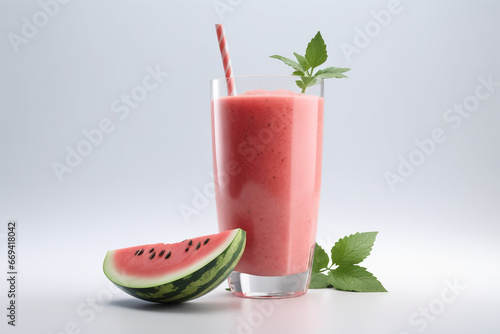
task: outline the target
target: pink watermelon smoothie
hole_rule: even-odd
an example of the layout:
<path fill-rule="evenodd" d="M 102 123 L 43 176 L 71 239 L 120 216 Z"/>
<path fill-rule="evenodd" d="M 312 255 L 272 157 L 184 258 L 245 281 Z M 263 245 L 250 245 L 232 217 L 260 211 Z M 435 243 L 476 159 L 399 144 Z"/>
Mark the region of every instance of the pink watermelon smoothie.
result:
<path fill-rule="evenodd" d="M 247 243 L 244 253 L 234 271 L 261 276 L 284 276 L 307 271 L 315 242 L 320 192 L 323 122 L 323 98 L 281 90 L 274 91 L 254 90 L 237 96 L 221 97 L 212 101 L 212 124 L 214 165 L 216 200 L 219 227 L 220 231 L 241 228 L 247 232 Z"/>

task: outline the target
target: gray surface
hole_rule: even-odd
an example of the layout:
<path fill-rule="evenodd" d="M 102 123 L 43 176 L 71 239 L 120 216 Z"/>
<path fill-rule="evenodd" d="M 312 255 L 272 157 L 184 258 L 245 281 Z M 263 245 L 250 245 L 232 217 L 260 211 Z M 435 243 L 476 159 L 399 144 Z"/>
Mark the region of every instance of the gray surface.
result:
<path fill-rule="evenodd" d="M 387 1 L 355 2 L 335 1 L 307 3 L 300 1 L 233 1 L 234 9 L 219 17 L 210 1 L 73 1 L 60 7 L 59 12 L 16 53 L 9 42 L 8 33 L 21 33 L 24 17 L 31 19 L 41 8 L 35 1 L 0 1 L 0 76 L 0 233 L 5 233 L 7 219 L 19 220 L 19 327 L 9 328 L 2 319 L 2 333 L 70 333 L 72 321 L 82 333 L 135 333 L 150 330 L 168 330 L 173 333 L 274 333 L 332 333 L 498 333 L 498 282 L 500 177 L 499 124 L 500 86 L 459 124 L 442 119 L 450 107 L 472 101 L 480 76 L 500 82 L 499 3 L 494 1 L 403 1 L 388 25 L 348 59 L 340 49 L 344 42 L 353 45 L 357 27 L 363 29 L 374 20 L 371 13 L 388 7 Z M 122 293 L 110 294 L 101 267 L 106 250 L 145 243 L 172 242 L 217 231 L 214 199 L 198 200 L 198 213 L 185 220 L 179 212 L 179 205 L 191 205 L 197 191 L 212 181 L 209 104 L 209 79 L 223 75 L 213 24 L 224 22 L 235 74 L 289 74 L 288 68 L 267 56 L 301 51 L 317 30 L 321 30 L 329 49 L 328 66 L 353 67 L 348 79 L 326 81 L 324 170 L 318 239 L 325 247 L 344 235 L 359 231 L 381 231 L 372 254 L 365 264 L 391 292 L 384 294 L 357 294 L 334 291 L 310 291 L 306 296 L 271 306 L 230 296 L 222 287 L 202 299 L 177 307 L 154 307 L 132 299 Z M 95 128 L 106 118 L 113 122 L 114 130 L 60 182 L 51 166 L 54 161 L 64 162 L 67 146 L 74 148 L 85 138 L 81 131 Z M 430 138 L 435 128 L 441 128 L 446 138 L 393 192 L 384 178 L 386 171 L 396 172 L 401 157 L 417 156 L 415 140 Z M 112 110 L 113 101 L 141 86 L 147 67 L 170 73 L 127 117 Z M 465 287 L 453 299 L 445 282 L 456 280 Z M 6 280 L 1 280 L 0 291 L 5 304 Z M 435 312 L 426 318 L 422 315 L 429 306 Z M 5 234 L 1 234 L 1 248 L 5 250 Z M 93 299 L 99 299 L 91 312 Z"/>

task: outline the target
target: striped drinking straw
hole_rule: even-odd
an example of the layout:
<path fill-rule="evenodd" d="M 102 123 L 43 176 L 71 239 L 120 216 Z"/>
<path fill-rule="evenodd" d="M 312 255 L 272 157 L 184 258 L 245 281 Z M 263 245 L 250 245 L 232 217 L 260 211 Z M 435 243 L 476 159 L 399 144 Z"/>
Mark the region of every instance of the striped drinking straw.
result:
<path fill-rule="evenodd" d="M 233 96 L 236 95 L 236 91 L 235 87 L 234 80 L 231 63 L 227 45 L 225 35 L 224 29 L 222 24 L 216 24 L 215 26 L 219 45 L 223 63 L 225 74 L 227 86 L 227 91 L 229 96 Z"/>

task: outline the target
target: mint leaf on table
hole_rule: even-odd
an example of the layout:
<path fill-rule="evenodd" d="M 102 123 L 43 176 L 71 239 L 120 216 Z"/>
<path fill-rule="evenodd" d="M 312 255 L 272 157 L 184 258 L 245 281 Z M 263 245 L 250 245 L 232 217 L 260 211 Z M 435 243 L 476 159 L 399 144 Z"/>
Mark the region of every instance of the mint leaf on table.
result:
<path fill-rule="evenodd" d="M 311 283 L 310 281 L 309 289 L 319 289 L 332 287 L 332 285 L 330 282 L 331 279 L 329 275 L 326 275 L 322 273 L 314 272 L 313 271 L 311 278 Z"/>
<path fill-rule="evenodd" d="M 375 239 L 378 232 L 366 232 L 364 233 L 357 233 L 343 238 L 336 242 L 331 251 L 332 262 L 337 265 L 350 264 L 357 264 L 363 261 L 371 252 Z"/>
<path fill-rule="evenodd" d="M 326 269 L 328 266 L 329 262 L 329 258 L 327 254 L 323 248 L 317 244 L 316 244 L 314 253 L 313 266 L 313 272 L 317 272 L 319 273 L 322 269 Z"/>
<path fill-rule="evenodd" d="M 301 92 L 304 93 L 307 88 L 316 84 L 318 78 L 324 79 L 331 78 L 345 78 L 344 73 L 350 70 L 350 68 L 345 68 L 329 67 L 314 73 L 314 69 L 324 63 L 328 57 L 325 43 L 319 31 L 316 35 L 309 43 L 306 48 L 305 57 L 295 52 L 293 53 L 298 62 L 285 57 L 277 55 L 270 56 L 270 57 L 283 61 L 285 64 L 294 68 L 292 75 L 301 77 L 301 80 L 296 81 L 298 87 L 301 88 Z"/>
<path fill-rule="evenodd" d="M 309 289 L 316 289 L 332 287 L 339 290 L 361 292 L 388 292 L 374 275 L 369 272 L 363 267 L 356 265 L 363 261 L 371 252 L 376 237 L 379 232 L 365 232 L 363 233 L 356 233 L 339 239 L 331 249 L 331 265 L 329 266 L 330 261 L 327 254 L 323 248 L 316 244 L 315 248 L 310 286 Z M 333 268 L 336 264 L 337 268 Z"/>
<path fill-rule="evenodd" d="M 366 268 L 356 265 L 343 265 L 345 266 L 340 266 L 329 272 L 329 283 L 337 289 L 339 290 L 361 292 L 388 292 L 377 279 L 375 276 L 366 270 Z"/>

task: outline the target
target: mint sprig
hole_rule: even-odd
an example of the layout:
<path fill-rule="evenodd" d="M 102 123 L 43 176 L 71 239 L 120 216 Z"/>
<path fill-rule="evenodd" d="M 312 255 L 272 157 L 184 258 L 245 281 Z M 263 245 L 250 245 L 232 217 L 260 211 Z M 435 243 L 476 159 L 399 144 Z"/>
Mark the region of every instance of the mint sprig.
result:
<path fill-rule="evenodd" d="M 365 232 L 363 233 L 356 233 L 339 239 L 331 249 L 331 265 L 329 266 L 330 260 L 327 254 L 323 248 L 316 243 L 315 249 L 311 280 L 309 289 L 317 289 L 333 287 L 339 290 L 361 292 L 388 292 L 381 283 L 365 268 L 358 265 L 370 254 L 376 237 L 379 232 Z"/>
<path fill-rule="evenodd" d="M 290 66 L 295 70 L 292 75 L 301 77 L 301 80 L 297 80 L 296 84 L 303 90 L 300 92 L 305 93 L 306 88 L 312 86 L 317 82 L 317 78 L 325 79 L 330 78 L 343 78 L 347 77 L 342 73 L 349 71 L 351 68 L 344 68 L 330 67 L 320 70 L 314 73 L 315 68 L 325 63 L 328 57 L 325 43 L 319 31 L 316 35 L 309 43 L 306 49 L 305 56 L 303 56 L 297 53 L 293 53 L 297 61 L 278 55 L 269 56 L 282 61 L 287 65 Z"/>

